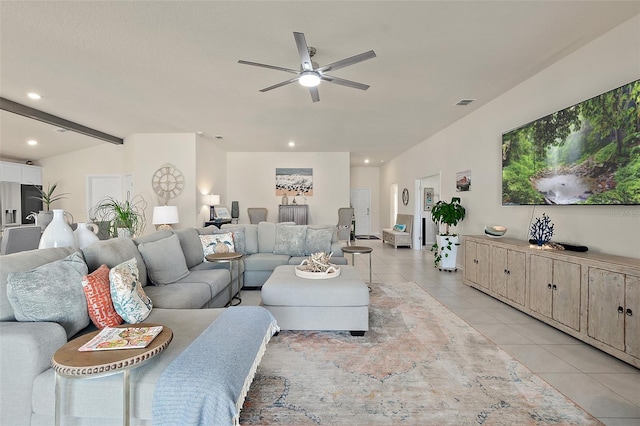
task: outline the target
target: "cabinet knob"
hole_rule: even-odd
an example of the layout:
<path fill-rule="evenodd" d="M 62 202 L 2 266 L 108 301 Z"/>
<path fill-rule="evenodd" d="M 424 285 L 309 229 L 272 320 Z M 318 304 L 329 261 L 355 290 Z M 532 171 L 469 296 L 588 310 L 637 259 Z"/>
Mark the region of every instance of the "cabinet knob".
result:
<path fill-rule="evenodd" d="M 508 270 L 506 271 L 507 275 L 510 275 L 510 270 Z"/>
<path fill-rule="evenodd" d="M 626 311 L 626 315 L 628 316 L 632 316 L 632 311 L 631 309 L 627 309 Z"/>
<path fill-rule="evenodd" d="M 620 314 L 624 313 L 624 310 L 622 306 L 619 306 L 618 309 L 618 313 Z"/>
<path fill-rule="evenodd" d="M 552 288 L 552 284 L 550 282 L 547 287 L 549 288 L 547 289 L 551 289 Z"/>
<path fill-rule="evenodd" d="M 555 290 L 557 290 L 557 286 L 554 284 L 553 286 L 552 284 L 552 289 Z"/>
<path fill-rule="evenodd" d="M 506 274 L 507 274 L 507 269 L 504 269 L 503 273 Z"/>

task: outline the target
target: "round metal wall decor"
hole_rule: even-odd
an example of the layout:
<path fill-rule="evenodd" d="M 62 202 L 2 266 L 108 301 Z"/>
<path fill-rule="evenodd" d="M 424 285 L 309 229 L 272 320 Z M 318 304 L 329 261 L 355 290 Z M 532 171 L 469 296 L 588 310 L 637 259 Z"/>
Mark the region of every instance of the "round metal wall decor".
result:
<path fill-rule="evenodd" d="M 404 206 L 408 205 L 409 201 L 409 193 L 407 188 L 404 188 L 402 192 L 402 201 Z"/>
<path fill-rule="evenodd" d="M 152 177 L 152 186 L 155 193 L 161 198 L 167 201 L 170 199 L 175 198 L 183 191 L 185 185 L 184 178 L 180 170 L 176 169 L 174 165 L 167 163 L 161 166 L 160 168 L 155 171 Z"/>

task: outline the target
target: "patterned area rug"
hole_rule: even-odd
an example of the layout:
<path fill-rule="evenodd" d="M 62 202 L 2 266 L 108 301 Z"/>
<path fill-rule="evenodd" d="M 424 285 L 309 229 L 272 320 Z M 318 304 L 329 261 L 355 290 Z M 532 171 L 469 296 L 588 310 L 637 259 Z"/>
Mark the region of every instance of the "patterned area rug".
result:
<path fill-rule="evenodd" d="M 413 283 L 398 284 L 373 284 L 370 305 L 370 331 L 363 337 L 351 337 L 348 332 L 300 332 L 284 331 L 272 339 L 263 358 L 242 410 L 240 419 L 242 425 L 394 425 L 398 424 L 413 425 L 596 425 L 600 423 L 467 324 Z"/>

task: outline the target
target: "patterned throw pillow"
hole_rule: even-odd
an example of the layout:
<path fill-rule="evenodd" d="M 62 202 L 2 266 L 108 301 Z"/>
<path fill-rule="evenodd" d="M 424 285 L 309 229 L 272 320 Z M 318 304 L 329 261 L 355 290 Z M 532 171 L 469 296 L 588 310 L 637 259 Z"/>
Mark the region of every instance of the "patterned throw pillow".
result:
<path fill-rule="evenodd" d="M 210 254 L 219 253 L 226 253 L 235 252 L 233 237 L 233 233 L 229 232 L 229 233 L 218 234 L 204 235 L 199 235 L 203 248 L 203 253 L 206 261 L 206 256 Z"/>
<path fill-rule="evenodd" d="M 89 315 L 93 323 L 100 329 L 107 327 L 113 327 L 121 324 L 123 320 L 114 308 L 110 291 L 109 268 L 104 264 L 90 274 L 85 276 L 82 281 L 83 288 L 87 302 Z"/>
<path fill-rule="evenodd" d="M 403 232 L 406 230 L 406 225 L 404 224 L 395 224 L 393 228 L 394 231 Z"/>
<path fill-rule="evenodd" d="M 116 311 L 126 323 L 133 324 L 144 321 L 150 313 L 152 308 L 152 301 L 145 293 L 140 282 L 136 258 L 133 258 L 112 268 L 109 274 L 111 295 L 114 307 Z"/>

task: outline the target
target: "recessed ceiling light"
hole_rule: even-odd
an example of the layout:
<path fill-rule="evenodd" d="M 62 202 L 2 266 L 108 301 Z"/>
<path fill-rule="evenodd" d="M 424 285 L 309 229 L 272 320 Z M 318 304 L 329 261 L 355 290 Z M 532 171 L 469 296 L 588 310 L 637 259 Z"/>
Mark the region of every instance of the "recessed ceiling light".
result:
<path fill-rule="evenodd" d="M 204 136 L 204 132 L 200 131 L 198 131 L 197 130 L 196 135 L 201 137 Z"/>
<path fill-rule="evenodd" d="M 288 144 L 289 147 L 293 147 L 295 146 L 295 142 L 294 141 L 290 141 Z"/>
<path fill-rule="evenodd" d="M 29 140 L 28 139 L 27 144 L 33 146 L 38 144 L 39 143 L 35 140 Z"/>
<path fill-rule="evenodd" d="M 364 162 L 366 164 L 370 163 L 369 162 L 369 159 L 365 159 Z"/>
<path fill-rule="evenodd" d="M 41 99 L 41 95 L 38 95 L 40 94 L 33 92 L 31 92 L 26 95 L 31 99 L 32 99 L 36 100 Z"/>

